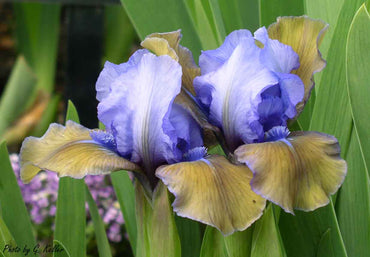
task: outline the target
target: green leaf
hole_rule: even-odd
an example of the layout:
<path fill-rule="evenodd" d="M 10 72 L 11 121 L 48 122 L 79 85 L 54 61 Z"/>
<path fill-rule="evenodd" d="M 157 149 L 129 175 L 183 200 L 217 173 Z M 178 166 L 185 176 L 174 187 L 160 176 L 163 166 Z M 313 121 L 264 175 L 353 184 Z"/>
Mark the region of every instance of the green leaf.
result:
<path fill-rule="evenodd" d="M 217 0 L 185 0 L 186 5 L 188 9 L 192 20 L 200 39 L 203 48 L 201 49 L 205 50 L 217 48 L 222 42 L 225 35 L 225 31 Z"/>
<path fill-rule="evenodd" d="M 360 7 L 362 1 L 356 0 L 351 1 L 345 1 L 338 17 L 340 17 L 334 31 L 329 50 L 327 60 L 327 66 L 323 71 L 322 77 L 320 83 L 321 85 L 317 93 L 310 126 L 310 130 L 313 130 L 333 135 L 337 137 L 342 149 L 342 156 L 346 156 L 350 140 L 352 128 L 352 120 L 346 87 L 345 57 L 346 57 L 344 40 L 346 39 L 349 27 L 356 10 Z M 347 256 L 346 250 L 344 244 L 332 203 L 330 205 L 309 213 L 305 213 L 297 212 L 297 216 L 293 217 L 285 213 L 281 215 L 280 222 L 280 230 L 286 249 L 288 256 L 312 256 L 317 255 L 319 240 L 328 229 L 330 229 L 330 236 L 333 247 L 333 256 Z"/>
<path fill-rule="evenodd" d="M 200 39 L 190 18 L 190 16 L 183 1 L 163 0 L 151 1 L 153 0 L 120 0 L 125 9 L 136 31 L 141 39 L 144 39 L 148 35 L 155 32 L 166 32 L 173 31 L 178 29 L 182 30 L 183 37 L 181 44 L 187 47 L 192 51 L 196 60 L 200 53 L 201 47 Z"/>
<path fill-rule="evenodd" d="M 369 149 L 370 145 L 369 121 L 368 117 L 370 92 L 369 83 L 369 68 L 370 20 L 369 14 L 364 4 L 362 5 L 356 14 L 351 24 L 348 36 L 346 52 L 347 56 L 346 68 L 347 76 L 347 83 L 351 112 L 354 122 L 354 128 L 352 132 L 349 148 L 346 157 L 348 168 L 347 176 L 339 195 L 336 206 L 339 223 L 347 249 L 349 256 L 366 256 L 370 251 L 370 246 L 368 243 L 370 240 L 370 183 L 369 175 L 370 163 Z"/>
<path fill-rule="evenodd" d="M 169 197 L 167 188 L 162 182 L 158 182 L 153 197 L 153 206 L 151 234 L 151 256 L 166 256 L 181 257 L 181 248 L 180 241 L 175 222 L 174 218 L 174 214 L 171 206 L 169 201 Z"/>
<path fill-rule="evenodd" d="M 68 249 L 70 257 L 82 257 L 86 255 L 85 247 L 85 229 L 86 225 L 85 202 L 85 184 L 83 179 L 75 179 L 67 177 L 64 177 L 59 179 L 59 185 L 56 216 L 55 221 L 55 228 L 54 239 L 62 243 L 65 249 Z M 66 120 L 72 120 L 76 122 L 79 122 L 77 111 L 71 101 L 69 100 Z M 57 253 L 58 252 L 53 253 L 55 257 L 65 256 L 65 251 Z"/>
<path fill-rule="evenodd" d="M 2 135 L 8 126 L 20 116 L 25 110 L 28 106 L 28 104 L 33 98 L 36 86 L 36 76 L 21 55 L 17 59 L 5 88 L 5 89 L 0 100 L 0 135 Z"/>
<path fill-rule="evenodd" d="M 300 130 L 305 130 L 305 131 L 309 130 L 311 121 L 316 98 L 316 90 L 314 87 L 312 91 L 311 90 L 311 95 L 305 106 L 305 107 L 300 115 L 299 114 L 298 121 L 301 128 Z"/>
<path fill-rule="evenodd" d="M 347 63 L 346 61 L 347 84 L 351 112 L 354 122 L 354 128 L 352 132 L 348 150 L 346 156 L 348 167 L 347 176 L 339 195 L 336 206 L 339 224 L 343 234 L 343 238 L 350 256 L 366 256 L 370 250 L 368 243 L 370 239 L 370 192 L 369 169 L 370 165 L 369 148 L 370 144 L 368 126 L 369 126 L 368 115 L 368 97 L 370 96 L 369 83 L 369 45 L 370 39 L 369 34 L 370 17 L 365 5 L 362 5 L 357 12 L 351 24 L 348 35 L 346 51 Z"/>
<path fill-rule="evenodd" d="M 27 60 L 37 75 L 38 80 L 37 88 L 42 89 L 50 93 L 54 87 L 54 81 L 56 66 L 56 60 L 58 47 L 59 33 L 60 5 L 56 4 L 32 3 L 15 3 L 14 8 L 16 17 L 17 25 L 16 33 L 18 46 L 19 51 L 24 54 Z"/>
<path fill-rule="evenodd" d="M 259 0 L 260 8 L 260 26 L 268 26 L 276 21 L 277 17 L 282 16 L 299 16 L 304 14 L 304 0 Z"/>
<path fill-rule="evenodd" d="M 20 252 L 10 252 L 10 250 L 16 247 L 20 247 L 20 249 L 23 249 L 24 245 L 18 245 L 13 238 L 11 234 L 0 214 L 0 251 L 1 255 L 0 256 L 9 257 L 13 256 L 14 257 L 20 257 L 22 256 Z"/>
<path fill-rule="evenodd" d="M 228 256 L 224 239 L 224 236 L 217 229 L 210 226 L 207 226 L 204 236 L 201 249 L 200 257 L 210 257 L 208 256 L 217 257 L 228 257 Z"/>
<path fill-rule="evenodd" d="M 356 131 L 354 131 L 352 135 L 351 141 L 348 152 L 350 153 L 347 158 L 348 172 L 344 183 L 337 199 L 336 207 L 339 225 L 342 232 L 344 242 L 346 246 L 349 256 L 366 256 L 370 250 L 370 246 L 368 242 L 370 242 L 370 192 L 369 188 L 370 182 L 361 152 Z"/>
<path fill-rule="evenodd" d="M 120 171 L 116 172 L 110 174 L 113 186 L 125 221 L 126 230 L 128 234 L 129 239 L 132 250 L 135 254 L 136 248 L 137 232 L 137 228 L 135 210 L 135 192 L 133 184 L 127 172 L 125 171 Z"/>
<path fill-rule="evenodd" d="M 152 207 L 149 201 L 146 196 L 143 188 L 136 179 L 135 184 L 135 195 L 137 227 L 137 237 L 136 252 L 135 257 L 150 257 L 150 240 L 152 212 Z"/>
<path fill-rule="evenodd" d="M 282 239 L 286 249 L 287 256 L 293 256 L 308 257 L 317 256 L 318 246 L 323 235 L 330 229 L 331 233 L 331 243 L 333 246 L 333 255 L 323 255 L 320 257 L 345 257 L 347 256 L 336 218 L 334 208 L 331 201 L 328 206 L 323 207 L 311 212 L 295 211 L 295 216 L 282 211 L 280 215 L 279 226 Z M 325 254 L 330 254 L 329 249 Z"/>
<path fill-rule="evenodd" d="M 56 249 L 58 249 L 58 256 L 61 257 L 71 257 L 67 249 L 61 242 L 57 240 L 53 240 L 53 244 Z"/>
<path fill-rule="evenodd" d="M 268 204 L 270 205 L 265 209 L 263 216 L 255 223 L 253 234 L 252 246 L 251 257 L 262 257 L 267 256 L 281 257 L 286 256 L 285 249 L 284 251 L 284 246 L 281 240 L 279 230 L 276 223 L 272 204 Z"/>
<path fill-rule="evenodd" d="M 114 5 L 106 5 L 104 11 L 104 41 L 104 59 L 114 63 L 121 63 L 127 60 L 129 55 L 132 50 L 133 45 L 136 38 L 136 34 L 132 25 L 128 17 L 123 8 L 119 8 Z"/>
<path fill-rule="evenodd" d="M 322 236 L 319 243 L 317 254 L 317 256 L 334 256 L 333 245 L 332 247 L 331 238 L 331 231 L 329 228 Z"/>
<path fill-rule="evenodd" d="M 181 250 L 180 241 L 175 223 L 174 216 L 168 197 L 168 191 L 166 187 L 162 182 L 158 182 L 157 186 L 153 193 L 153 199 L 149 200 L 147 195 L 146 195 L 142 186 L 138 182 L 135 184 L 136 200 L 136 209 L 138 230 L 138 234 L 136 256 L 139 257 L 149 257 L 166 256 L 181 257 Z"/>
<path fill-rule="evenodd" d="M 26 245 L 30 247 L 35 245 L 35 241 L 34 236 L 32 230 L 31 222 L 25 205 L 23 201 L 20 189 L 18 185 L 16 177 L 13 170 L 10 162 L 8 153 L 5 142 L 1 142 L 0 145 L 0 169 L 2 176 L 0 180 L 0 208 L 3 220 L 7 226 L 10 232 L 13 236 L 18 246 L 22 246 Z"/>
<path fill-rule="evenodd" d="M 345 1 L 340 12 L 338 21 L 333 35 L 328 53 L 326 68 L 322 72 L 321 85 L 318 91 L 312 116 L 310 130 L 313 130 L 333 135 L 337 137 L 342 149 L 342 156 L 345 156 L 348 148 L 352 127 L 352 120 L 347 90 L 345 63 L 346 61 L 346 45 L 342 43 L 347 37 L 348 31 L 352 20 L 356 12 L 362 3 L 362 0 L 354 0 L 350 1 Z"/>
<path fill-rule="evenodd" d="M 224 240 L 227 252 L 229 257 L 250 257 L 251 255 L 252 241 L 253 229 L 254 226 L 242 231 L 234 232 L 233 234 L 226 237 L 224 237 Z"/>
<path fill-rule="evenodd" d="M 369 85 L 370 77 L 370 53 L 369 49 L 370 43 L 370 16 L 363 4 L 353 19 L 348 35 L 347 48 L 347 86 L 349 94 L 351 110 L 356 130 L 358 134 L 358 140 L 361 151 L 361 156 L 364 160 L 367 169 L 369 172 L 370 164 L 370 134 L 369 130 L 370 126 L 369 112 L 370 108 L 370 89 Z M 352 155 L 354 153 L 348 152 Z"/>
<path fill-rule="evenodd" d="M 179 217 L 180 216 L 175 216 L 175 220 L 179 235 L 181 244 L 181 256 L 184 257 L 190 257 L 199 256 L 200 252 L 201 242 L 201 236 L 199 224 L 198 222 L 185 218 Z"/>
<path fill-rule="evenodd" d="M 89 207 L 89 211 L 93 222 L 95 234 L 99 255 L 99 256 L 104 257 L 111 257 L 112 255 L 110 249 L 110 247 L 106 233 L 104 224 L 99 213 L 98 208 L 87 186 L 85 186 L 86 190 L 86 199 Z"/>
<path fill-rule="evenodd" d="M 344 0 L 334 0 L 336 1 L 328 0 L 305 0 L 306 13 L 310 17 L 316 19 L 320 19 L 324 21 L 329 24 L 329 29 L 325 32 L 325 36 L 320 46 L 320 51 L 324 59 L 327 59 L 328 52 L 337 23 L 338 19 Z M 320 85 L 321 77 L 323 73 L 321 72 L 314 75 L 317 87 Z"/>
<path fill-rule="evenodd" d="M 225 27 L 227 34 L 228 34 L 235 30 L 240 29 L 248 29 L 253 32 L 259 27 L 259 0 L 218 0 L 222 14 Z"/>
<path fill-rule="evenodd" d="M 59 102 L 60 102 L 61 96 L 59 95 L 54 95 L 50 100 L 47 107 L 43 113 L 42 116 L 40 120 L 30 134 L 33 136 L 40 137 L 44 134 L 49 126 L 55 119 L 57 115 Z"/>

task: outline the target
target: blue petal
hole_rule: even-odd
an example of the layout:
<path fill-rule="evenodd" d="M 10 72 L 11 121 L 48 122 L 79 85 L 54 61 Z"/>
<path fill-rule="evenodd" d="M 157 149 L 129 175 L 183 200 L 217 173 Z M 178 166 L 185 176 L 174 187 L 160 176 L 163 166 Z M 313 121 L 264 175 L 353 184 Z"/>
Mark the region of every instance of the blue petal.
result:
<path fill-rule="evenodd" d="M 117 152 L 117 145 L 113 134 L 98 130 L 100 131 L 92 131 L 90 134 L 91 138 L 96 142 L 105 147 L 115 152 Z"/>
<path fill-rule="evenodd" d="M 304 94 L 304 85 L 301 79 L 296 75 L 294 74 L 279 73 L 275 74 L 279 77 L 279 82 L 281 93 L 281 97 L 284 104 L 284 112 L 286 116 L 286 117 L 291 118 L 290 119 L 295 117 L 296 113 L 296 105 L 303 100 Z"/>
<path fill-rule="evenodd" d="M 264 131 L 268 131 L 275 126 L 286 125 L 286 120 L 284 116 L 284 104 L 281 96 L 280 85 L 275 85 L 266 90 L 261 94 L 262 100 L 258 107 L 259 121 L 262 126 Z"/>
<path fill-rule="evenodd" d="M 275 141 L 287 138 L 289 136 L 290 132 L 288 128 L 284 126 L 277 126 L 275 127 L 274 127 L 267 132 L 266 131 L 265 140 L 267 142 Z"/>
<path fill-rule="evenodd" d="M 135 52 L 130 58 L 128 62 L 116 65 L 108 61 L 104 64 L 104 68 L 100 74 L 97 80 L 96 85 L 97 96 L 96 97 L 98 101 L 102 101 L 111 91 L 111 85 L 121 74 L 125 72 L 130 68 L 135 66 L 140 60 L 143 54 L 150 52 L 146 49 L 142 49 Z"/>
<path fill-rule="evenodd" d="M 242 143 L 250 143 L 263 140 L 264 134 L 263 128 L 259 121 L 258 106 L 262 100 L 261 93 L 265 90 L 274 85 L 278 84 L 279 80 L 275 73 L 266 68 L 260 61 L 260 51 L 262 50 L 255 45 L 254 38 L 250 37 L 245 39 L 239 43 L 232 53 L 229 59 L 224 62 L 217 70 L 195 78 L 194 85 L 199 101 L 206 104 L 202 99 L 212 99 L 209 108 L 209 118 L 212 123 L 222 129 L 227 143 L 231 151 L 232 151 Z"/>
<path fill-rule="evenodd" d="M 184 156 L 182 161 L 196 161 L 201 159 L 207 155 L 207 148 L 203 147 L 196 147 L 194 148 L 189 150 Z"/>
<path fill-rule="evenodd" d="M 299 57 L 297 53 L 292 49 L 292 47 L 279 42 L 278 40 L 273 40 L 268 37 L 268 33 L 265 27 L 258 29 L 254 34 L 255 38 L 265 45 L 264 46 L 261 52 L 261 61 L 271 70 L 275 72 L 284 73 L 289 73 L 293 70 L 299 68 Z"/>
<path fill-rule="evenodd" d="M 168 56 L 156 56 L 150 53 L 144 53 L 138 62 L 117 76 L 115 80 L 110 84 L 110 93 L 102 100 L 98 106 L 98 114 L 99 118 L 107 128 L 111 128 L 115 135 L 118 151 L 123 155 L 131 154 L 131 161 L 141 164 L 146 171 L 154 171 L 155 167 L 169 160 L 177 159 L 176 154 L 173 150 L 174 146 L 173 138 L 170 133 L 166 134 L 163 128 L 171 128 L 166 132 L 175 130 L 169 120 L 170 114 L 171 106 L 176 95 L 180 92 L 181 84 L 181 67 L 178 63 Z"/>
<path fill-rule="evenodd" d="M 172 163 L 180 161 L 182 159 L 182 155 L 187 152 L 191 149 L 197 147 L 201 147 L 203 144 L 202 136 L 200 127 L 187 110 L 177 104 L 173 104 L 172 109 L 170 115 L 170 122 L 174 129 L 176 138 L 173 142 L 176 142 L 176 147 L 180 152 L 181 156 L 177 159 L 168 163 Z M 165 133 L 168 134 L 167 129 L 164 129 Z"/>
<path fill-rule="evenodd" d="M 228 35 L 225 39 L 224 43 L 218 48 L 213 50 L 202 51 L 202 53 L 199 59 L 199 63 L 201 70 L 201 74 L 203 75 L 210 72 L 217 70 L 224 62 L 228 60 L 231 55 L 238 44 L 245 41 L 248 45 L 250 41 L 253 38 L 251 32 L 247 30 L 243 29 L 244 30 L 238 30 L 234 31 Z"/>

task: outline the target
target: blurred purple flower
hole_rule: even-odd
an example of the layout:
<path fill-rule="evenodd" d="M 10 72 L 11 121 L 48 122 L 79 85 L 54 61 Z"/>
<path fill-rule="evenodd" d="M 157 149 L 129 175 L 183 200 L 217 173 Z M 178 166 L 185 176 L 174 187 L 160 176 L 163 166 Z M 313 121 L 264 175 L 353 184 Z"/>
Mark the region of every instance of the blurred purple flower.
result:
<path fill-rule="evenodd" d="M 14 171 L 26 205 L 30 212 L 32 221 L 36 224 L 41 224 L 49 218 L 55 216 L 56 212 L 56 204 L 59 181 L 57 174 L 52 172 L 42 172 L 28 184 L 21 183 L 20 172 L 19 158 L 17 154 L 11 154 L 10 157 L 12 167 Z M 102 176 L 88 176 L 84 179 L 98 207 L 99 213 L 107 227 L 107 235 L 110 241 L 115 242 L 120 242 L 122 238 L 121 231 L 121 226 L 124 222 L 122 214 L 113 189 L 106 177 Z M 89 213 L 88 206 L 86 208 L 87 215 Z"/>

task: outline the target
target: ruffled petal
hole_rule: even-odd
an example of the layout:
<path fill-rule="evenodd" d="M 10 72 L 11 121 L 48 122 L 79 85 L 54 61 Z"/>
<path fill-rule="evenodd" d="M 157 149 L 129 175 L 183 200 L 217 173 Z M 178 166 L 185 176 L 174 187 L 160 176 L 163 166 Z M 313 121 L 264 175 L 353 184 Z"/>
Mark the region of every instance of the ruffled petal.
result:
<path fill-rule="evenodd" d="M 310 211 L 325 205 L 329 203 L 329 196 L 335 193 L 343 182 L 347 169 L 346 162 L 340 158 L 340 148 L 337 139 L 332 136 L 327 135 L 316 132 L 293 132 L 286 138 L 281 138 L 277 141 L 245 145 L 239 147 L 235 152 L 237 160 L 248 165 L 254 175 L 251 184 L 253 191 L 282 207 L 286 212 L 293 213 L 293 209 L 298 209 L 306 211 Z M 279 131 L 275 133 L 270 132 L 267 137 L 277 139 L 278 136 L 286 136 L 286 131 Z"/>
<path fill-rule="evenodd" d="M 264 64 L 271 70 L 275 72 L 282 73 L 289 73 L 293 70 L 297 69 L 300 65 L 299 63 L 299 59 L 298 55 L 294 51 L 291 46 L 282 43 L 277 40 L 273 40 L 269 38 L 266 28 L 264 27 L 258 29 L 254 34 L 255 38 L 261 42 L 264 46 L 261 52 L 261 59 Z"/>
<path fill-rule="evenodd" d="M 215 145 L 217 141 L 213 133 L 214 131 L 218 132 L 218 129 L 207 122 L 207 118 L 194 97 L 195 93 L 193 85 L 193 81 L 195 77 L 200 75 L 200 69 L 194 61 L 192 53 L 187 48 L 180 45 L 179 43 L 182 37 L 181 30 L 164 33 L 154 33 L 148 36 L 141 42 L 141 46 L 151 51 L 157 55 L 168 55 L 180 63 L 183 72 L 182 81 L 182 89 L 179 95 L 175 99 L 175 103 L 182 105 L 192 116 L 205 131 L 205 143 L 209 146 Z"/>
<path fill-rule="evenodd" d="M 262 140 L 264 135 L 263 128 L 259 122 L 258 106 L 262 100 L 261 93 L 265 90 L 279 82 L 278 77 L 261 63 L 259 58 L 260 50 L 255 44 L 253 37 L 249 37 L 237 46 L 228 60 L 214 72 L 210 72 L 198 77 L 194 81 L 194 86 L 199 100 L 209 112 L 209 118 L 212 124 L 221 128 L 223 132 L 230 151 L 235 150 L 242 142 L 247 143 L 251 143 Z"/>
<path fill-rule="evenodd" d="M 21 170 L 21 178 L 24 183 L 30 182 L 35 175 L 41 170 L 48 170 L 56 172 L 60 177 L 69 176 L 75 178 L 81 178 L 87 175 L 94 175 L 103 174 L 122 169 L 134 171 L 139 171 L 139 167 L 135 164 L 121 157 L 115 152 L 99 142 L 93 140 L 90 134 L 92 131 L 78 124 L 71 121 L 67 121 L 66 126 L 55 124 L 51 124 L 48 130 L 43 137 L 39 138 L 31 137 L 26 138 L 23 143 L 20 154 Z"/>
<path fill-rule="evenodd" d="M 130 58 L 128 62 L 117 65 L 106 61 L 104 67 L 97 80 L 96 85 L 97 96 L 96 97 L 98 101 L 102 101 L 111 91 L 111 85 L 121 74 L 125 72 L 130 68 L 135 66 L 140 61 L 143 54 L 150 52 L 144 48 L 143 50 L 139 50 L 134 53 Z"/>
<path fill-rule="evenodd" d="M 201 130 L 198 124 L 192 117 L 184 108 L 177 104 L 173 104 L 170 115 L 170 122 L 176 132 L 177 142 L 177 147 L 184 153 L 188 152 L 191 149 L 202 146 L 203 142 Z"/>
<path fill-rule="evenodd" d="M 195 77 L 200 75 L 200 68 L 195 64 L 192 53 L 185 47 L 179 45 L 182 36 L 181 33 L 181 29 L 176 31 L 163 33 L 153 33 L 148 36 L 141 42 L 141 46 L 151 51 L 157 55 L 167 55 L 171 56 L 174 60 L 178 61 L 182 67 L 183 73 L 182 82 L 187 91 L 194 95 L 193 80 Z"/>
<path fill-rule="evenodd" d="M 172 135 L 174 129 L 171 124 L 169 118 L 172 104 L 181 87 L 181 67 L 178 63 L 168 56 L 156 56 L 150 53 L 145 53 L 139 62 L 127 72 L 121 74 L 111 85 L 111 91 L 109 95 L 101 101 L 98 107 L 98 114 L 100 121 L 102 121 L 106 127 L 110 128 L 116 139 L 117 149 L 122 156 L 128 156 L 134 162 L 143 166 L 147 172 L 154 172 L 155 167 L 169 160 L 182 159 L 182 154 L 176 148 L 177 138 Z"/>
<path fill-rule="evenodd" d="M 301 112 L 310 95 L 310 93 L 314 85 L 313 74 L 320 71 L 325 67 L 326 63 L 322 58 L 320 53 L 318 47 L 322 40 L 328 25 L 320 20 L 313 20 L 306 16 L 299 17 L 282 17 L 278 18 L 277 23 L 272 24 L 268 29 L 268 33 L 271 39 L 277 39 L 282 43 L 291 46 L 296 53 L 299 55 L 300 67 L 296 70 L 292 72 L 300 77 L 304 84 L 305 88 L 304 99 L 297 106 L 297 115 Z"/>
<path fill-rule="evenodd" d="M 248 167 L 241 165 L 239 166 L 231 164 L 225 157 L 213 155 L 196 161 L 179 163 L 171 165 L 162 166 L 157 169 L 156 174 L 176 197 L 175 201 L 172 205 L 176 213 L 180 216 L 189 218 L 218 228 L 223 234 L 228 235 L 238 230 L 240 231 L 245 229 L 261 216 L 265 205 L 265 200 L 251 190 L 250 183 L 252 174 Z"/>
<path fill-rule="evenodd" d="M 251 32 L 247 30 L 243 29 L 234 31 L 228 35 L 225 39 L 224 43 L 218 48 L 213 50 L 202 51 L 202 53 L 199 59 L 199 64 L 201 68 L 201 74 L 203 75 L 215 71 L 219 68 L 229 59 L 237 45 L 245 42 L 248 45 L 253 38 Z"/>

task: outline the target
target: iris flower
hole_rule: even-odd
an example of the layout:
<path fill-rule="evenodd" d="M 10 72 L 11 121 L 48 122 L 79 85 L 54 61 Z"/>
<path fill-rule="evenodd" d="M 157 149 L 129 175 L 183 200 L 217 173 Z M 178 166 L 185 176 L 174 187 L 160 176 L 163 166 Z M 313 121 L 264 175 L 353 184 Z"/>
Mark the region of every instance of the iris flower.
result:
<path fill-rule="evenodd" d="M 42 138 L 26 138 L 21 148 L 21 179 L 27 183 L 41 170 L 51 170 L 62 176 L 81 178 L 88 174 L 103 174 L 122 169 L 133 172 L 149 194 L 162 182 L 175 197 L 172 207 L 177 214 L 216 227 L 225 235 L 245 229 L 262 215 L 267 199 L 278 204 L 291 213 L 293 208 L 312 210 L 327 203 L 329 195 L 335 192 L 343 180 L 345 172 L 345 162 L 339 158 L 339 147 L 335 138 L 314 132 L 289 133 L 286 126 L 302 109 L 312 87 L 311 74 L 325 66 L 317 51 L 317 39 L 323 29 L 322 25 L 304 18 L 290 18 L 269 28 L 269 36 L 264 28 L 257 31 L 254 38 L 247 30 L 233 32 L 219 49 L 202 52 L 200 59 L 200 69 L 195 64 L 190 51 L 178 44 L 181 38 L 180 31 L 151 34 L 142 42 L 143 50 L 139 50 L 125 63 L 117 65 L 107 62 L 97 81 L 98 118 L 106 127 L 106 131 L 89 129 L 67 120 L 66 127 L 53 123 Z M 215 145 L 215 137 L 220 140 L 228 157 L 217 155 L 207 155 L 205 146 Z M 278 38 L 280 42 L 268 37 L 278 37 L 282 32 L 294 35 L 296 45 L 289 46 L 281 43 L 292 38 Z"/>
<path fill-rule="evenodd" d="M 347 169 L 345 161 L 340 158 L 340 149 L 337 139 L 332 136 L 316 132 L 290 132 L 286 126 L 301 112 L 313 86 L 312 74 L 324 68 L 325 64 L 316 48 L 326 28 L 326 24 L 304 17 L 284 17 L 267 29 L 261 27 L 253 35 L 247 30 L 234 31 L 226 39 L 222 46 L 214 50 L 204 51 L 200 57 L 201 76 L 195 78 L 194 85 L 197 96 L 208 115 L 210 122 L 221 129 L 226 142 L 227 149 L 235 160 L 248 166 L 253 173 L 253 177 L 250 182 L 253 192 L 282 207 L 285 211 L 293 214 L 295 209 L 310 211 L 329 203 L 329 195 L 334 194 L 343 182 Z"/>
<path fill-rule="evenodd" d="M 118 170 L 132 171 L 144 187 L 149 197 L 154 197 L 155 188 L 161 183 L 156 175 L 165 177 L 169 173 L 171 177 L 164 182 L 172 185 L 170 180 L 182 179 L 188 181 L 179 185 L 182 191 L 188 191 L 188 197 L 178 197 L 172 205 L 179 215 L 195 219 L 219 227 L 229 233 L 234 231 L 233 227 L 246 228 L 261 215 L 265 204 L 264 199 L 252 192 L 249 183 L 252 174 L 244 165 L 234 166 L 224 156 L 207 156 L 203 143 L 201 125 L 208 126 L 189 94 L 184 91 L 188 81 L 193 82 L 191 77 L 200 73 L 193 61 L 184 63 L 178 59 L 179 47 L 183 50 L 186 58 L 192 60 L 191 52 L 178 45 L 177 54 L 157 56 L 146 49 L 139 50 L 125 63 L 117 65 L 107 62 L 96 83 L 98 106 L 98 118 L 105 126 L 106 130 L 91 130 L 71 121 L 66 121 L 66 126 L 51 124 L 44 136 L 40 138 L 28 137 L 23 143 L 21 150 L 21 178 L 26 184 L 41 170 L 55 171 L 60 176 L 68 176 L 79 179 L 87 175 L 99 175 Z M 237 212 L 244 216 L 236 220 L 232 215 Z M 241 185 L 242 190 L 234 190 L 234 185 Z M 151 35 L 154 41 L 159 41 L 159 36 Z M 180 38 L 179 30 L 176 34 L 178 38 L 176 45 Z M 181 164 L 179 168 L 172 165 Z M 230 207 L 232 211 L 228 214 Z M 251 203 L 254 207 L 250 208 Z"/>

